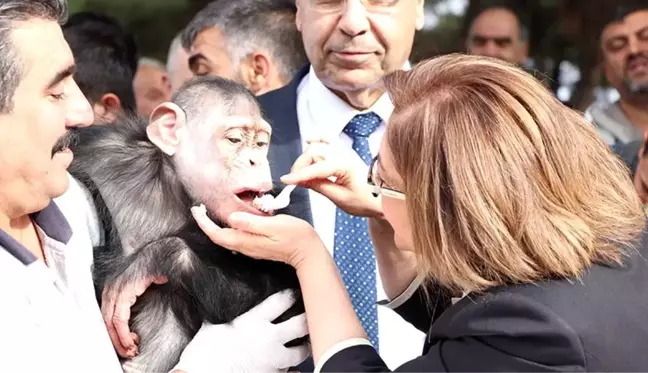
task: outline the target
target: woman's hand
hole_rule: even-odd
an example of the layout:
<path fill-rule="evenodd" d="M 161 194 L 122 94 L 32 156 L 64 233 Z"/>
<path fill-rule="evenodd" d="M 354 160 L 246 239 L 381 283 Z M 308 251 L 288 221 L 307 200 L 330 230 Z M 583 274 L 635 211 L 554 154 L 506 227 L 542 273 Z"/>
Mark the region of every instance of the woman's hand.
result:
<path fill-rule="evenodd" d="M 380 198 L 373 197 L 371 188 L 367 182 L 368 167 L 354 151 L 327 143 L 323 141 L 311 141 L 302 155 L 297 159 L 292 168 L 290 174 L 284 176 L 280 179 L 287 184 L 295 184 L 315 190 L 331 200 L 340 208 L 351 215 L 371 217 L 382 217 L 382 208 Z"/>
<path fill-rule="evenodd" d="M 193 207 L 191 211 L 199 226 L 213 242 L 228 249 L 235 251 L 256 259 L 262 259 L 283 262 L 297 268 L 307 255 L 319 249 L 326 250 L 324 245 L 311 225 L 305 221 L 288 215 L 280 215 L 269 217 L 264 217 L 242 212 L 236 212 L 230 215 L 228 222 L 231 228 L 222 228 L 217 225 L 207 216 L 205 207 L 201 205 L 200 207 Z"/>
<path fill-rule="evenodd" d="M 268 259 L 287 263 L 295 268 L 302 293 L 315 364 L 333 346 L 346 340 L 361 338 L 367 339 L 366 334 L 355 312 L 339 273 L 337 266 L 314 230 L 307 222 L 287 215 L 267 217 L 238 212 L 231 214 L 228 221 L 232 228 L 220 228 L 207 217 L 203 206 L 191 208 L 192 213 L 198 224 L 214 243 L 257 259 Z"/>

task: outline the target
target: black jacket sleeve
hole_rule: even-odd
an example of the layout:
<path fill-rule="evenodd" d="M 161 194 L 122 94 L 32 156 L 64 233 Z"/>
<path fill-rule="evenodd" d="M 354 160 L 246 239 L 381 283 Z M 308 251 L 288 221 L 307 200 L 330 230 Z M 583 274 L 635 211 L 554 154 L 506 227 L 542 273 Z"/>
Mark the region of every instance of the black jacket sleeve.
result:
<path fill-rule="evenodd" d="M 529 298 L 512 294 L 484 295 L 475 301 L 466 298 L 446 311 L 444 315 L 437 320 L 429 336 L 431 342 L 424 355 L 401 366 L 395 371 L 412 372 L 494 371 L 551 371 L 555 372 L 568 371 L 586 371 L 585 353 L 578 336 L 566 323 L 550 310 Z M 388 372 L 388 368 L 372 347 L 364 345 L 347 348 L 335 354 L 323 364 L 321 372 Z"/>

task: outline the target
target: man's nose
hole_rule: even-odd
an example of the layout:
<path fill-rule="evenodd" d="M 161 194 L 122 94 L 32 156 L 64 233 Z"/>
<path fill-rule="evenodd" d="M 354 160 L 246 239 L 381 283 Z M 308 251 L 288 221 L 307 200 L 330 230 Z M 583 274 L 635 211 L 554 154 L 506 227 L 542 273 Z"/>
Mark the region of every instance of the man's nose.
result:
<path fill-rule="evenodd" d="M 361 0 L 346 0 L 342 8 L 342 13 L 339 22 L 340 29 L 347 35 L 352 37 L 360 35 L 368 31 L 370 27 L 367 11 Z"/>
<path fill-rule="evenodd" d="M 630 37 L 628 43 L 628 47 L 629 55 L 636 55 L 642 52 L 641 49 L 641 42 L 635 37 Z M 646 52 L 646 51 L 642 51 L 644 52 Z"/>
<path fill-rule="evenodd" d="M 94 114 L 91 106 L 87 99 L 75 83 L 68 96 L 68 104 L 66 116 L 66 127 L 85 127 L 91 125 L 94 121 Z"/>
<path fill-rule="evenodd" d="M 498 47 L 494 41 L 489 41 L 485 44 L 484 49 L 484 54 L 487 56 L 491 57 L 495 57 L 499 56 L 500 52 L 500 48 Z"/>

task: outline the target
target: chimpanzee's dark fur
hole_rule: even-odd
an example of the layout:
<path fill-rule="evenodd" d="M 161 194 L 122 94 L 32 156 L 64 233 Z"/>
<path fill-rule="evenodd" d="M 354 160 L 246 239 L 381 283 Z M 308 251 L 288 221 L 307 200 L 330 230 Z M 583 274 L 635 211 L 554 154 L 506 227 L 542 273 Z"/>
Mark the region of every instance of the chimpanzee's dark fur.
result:
<path fill-rule="evenodd" d="M 229 251 L 212 243 L 195 223 L 190 214 L 190 207 L 194 204 L 177 176 L 171 159 L 148 140 L 145 131 L 146 124 L 141 119 L 124 117 L 115 125 L 80 128 L 78 141 L 72 148 L 76 158 L 70 168 L 72 175 L 90 191 L 105 232 L 105 245 L 95 248 L 94 274 L 99 294 L 104 287 L 118 288 L 146 276 L 167 275 L 169 282 L 162 285 L 153 285 L 138 300 L 132 311 L 131 328 L 140 338 L 139 355 L 132 361 L 138 370 L 149 372 L 168 372 L 177 362 L 181 352 L 198 330 L 204 320 L 216 324 L 229 322 L 276 292 L 285 289 L 295 289 L 298 300 L 295 306 L 276 321 L 285 320 L 304 311 L 294 268 L 282 263 L 252 259 Z"/>

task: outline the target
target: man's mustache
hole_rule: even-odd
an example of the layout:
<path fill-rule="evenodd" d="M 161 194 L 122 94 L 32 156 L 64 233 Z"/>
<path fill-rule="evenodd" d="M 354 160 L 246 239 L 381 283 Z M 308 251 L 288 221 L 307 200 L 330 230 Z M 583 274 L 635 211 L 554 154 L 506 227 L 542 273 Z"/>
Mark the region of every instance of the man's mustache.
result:
<path fill-rule="evenodd" d="M 628 56 L 625 67 L 627 71 L 629 65 L 633 62 L 639 59 L 640 60 L 644 60 L 644 62 L 648 63 L 648 54 L 647 54 L 643 52 L 638 52 L 640 53 L 633 54 L 629 56 Z"/>
<path fill-rule="evenodd" d="M 52 149 L 52 158 L 56 152 L 57 153 L 67 148 L 72 147 L 78 143 L 79 139 L 79 133 L 77 128 L 71 128 L 61 137 L 57 141 L 54 145 Z"/>

